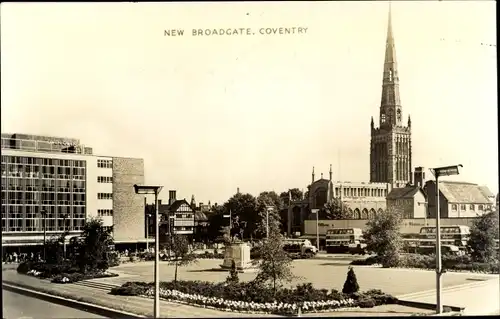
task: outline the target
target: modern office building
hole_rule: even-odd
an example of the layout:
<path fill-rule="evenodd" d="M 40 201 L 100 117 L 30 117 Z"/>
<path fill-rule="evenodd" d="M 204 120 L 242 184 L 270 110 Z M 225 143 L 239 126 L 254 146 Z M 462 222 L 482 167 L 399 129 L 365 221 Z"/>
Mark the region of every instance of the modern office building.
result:
<path fill-rule="evenodd" d="M 144 225 L 144 196 L 135 194 L 133 184 L 144 184 L 144 159 L 126 158 L 93 155 L 92 148 L 82 145 L 78 139 L 20 134 L 1 134 L 2 213 L 2 247 L 23 247 L 43 244 L 44 223 L 48 239 L 67 230 L 73 236 L 78 235 L 82 230 L 86 220 L 93 217 L 101 218 L 105 226 L 113 226 L 113 234 L 116 244 L 145 242 Z"/>

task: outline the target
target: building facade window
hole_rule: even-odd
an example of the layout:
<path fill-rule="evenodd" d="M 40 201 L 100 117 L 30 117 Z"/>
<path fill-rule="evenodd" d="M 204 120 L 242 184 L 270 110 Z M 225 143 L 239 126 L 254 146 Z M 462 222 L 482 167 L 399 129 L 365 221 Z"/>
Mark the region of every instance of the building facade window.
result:
<path fill-rule="evenodd" d="M 98 199 L 101 200 L 110 200 L 112 199 L 112 195 L 114 194 L 111 193 L 98 193 L 97 196 Z"/>
<path fill-rule="evenodd" d="M 2 156 L 2 232 L 42 232 L 45 226 L 47 231 L 64 230 L 64 220 L 67 224 L 66 231 L 81 230 L 79 225 L 83 226 L 85 220 L 86 190 L 85 180 L 86 172 L 86 161 L 65 159 L 32 157 L 26 156 Z M 47 213 L 44 220 L 43 211 Z"/>
<path fill-rule="evenodd" d="M 113 164 L 112 160 L 103 160 L 99 159 L 98 158 L 97 163 L 98 168 L 112 168 L 112 162 Z"/>
<path fill-rule="evenodd" d="M 482 211 L 483 209 L 483 205 L 481 204 L 479 205 L 478 206 L 478 210 L 481 210 Z"/>
<path fill-rule="evenodd" d="M 475 205 L 474 204 L 470 204 L 469 209 L 472 211 L 476 210 L 475 209 Z"/>
<path fill-rule="evenodd" d="M 457 205 L 456 204 L 452 204 L 451 207 L 452 211 L 457 211 Z"/>
<path fill-rule="evenodd" d="M 113 216 L 113 210 L 111 209 L 98 209 L 98 215 L 99 217 L 108 216 Z"/>
<path fill-rule="evenodd" d="M 461 204 L 460 206 L 460 210 L 463 211 L 467 210 L 466 209 L 466 205 L 465 204 Z"/>
<path fill-rule="evenodd" d="M 97 178 L 97 182 L 100 183 L 111 183 L 113 182 L 113 178 L 108 176 L 98 176 Z"/>

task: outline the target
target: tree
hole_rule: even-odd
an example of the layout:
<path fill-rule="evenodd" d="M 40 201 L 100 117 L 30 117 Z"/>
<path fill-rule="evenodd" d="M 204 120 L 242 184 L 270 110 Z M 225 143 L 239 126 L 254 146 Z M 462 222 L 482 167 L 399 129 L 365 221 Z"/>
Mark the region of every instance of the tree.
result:
<path fill-rule="evenodd" d="M 279 212 L 274 209 L 268 212 L 264 207 L 263 210 L 259 214 L 259 220 L 256 231 L 256 236 L 260 238 L 265 238 L 267 235 L 267 229 L 269 224 L 269 234 L 276 233 L 280 234 L 281 228 L 281 221 Z"/>
<path fill-rule="evenodd" d="M 175 266 L 174 280 L 174 284 L 178 283 L 177 282 L 178 272 L 178 267 L 186 266 L 192 263 L 196 263 L 196 256 L 190 248 L 188 239 L 182 235 L 174 234 L 168 244 L 173 255 L 169 261 L 169 265 L 170 264 Z"/>
<path fill-rule="evenodd" d="M 97 270 L 104 271 L 109 268 L 109 255 L 111 251 L 111 247 L 114 243 L 112 235 L 112 227 L 104 227 L 101 219 L 91 219 L 85 223 L 82 233 L 80 242 L 77 248 L 78 252 L 77 262 L 80 267 L 81 271 L 85 273 L 90 270 Z"/>
<path fill-rule="evenodd" d="M 472 257 L 475 261 L 482 262 L 493 262 L 498 260 L 498 253 L 496 250 L 496 241 L 499 237 L 499 214 L 497 210 L 483 215 L 474 220 L 471 229 L 469 244 L 472 251 Z"/>
<path fill-rule="evenodd" d="M 64 260 L 64 243 L 68 234 L 65 230 L 60 236 L 54 236 L 46 242 L 46 264 L 61 264 Z"/>
<path fill-rule="evenodd" d="M 363 236 L 368 251 L 374 252 L 381 258 L 382 266 L 387 267 L 396 266 L 399 261 L 399 254 L 403 246 L 403 242 L 400 230 L 402 222 L 402 213 L 393 209 L 389 209 L 379 214 L 377 214 L 375 218 L 368 221 Z"/>
<path fill-rule="evenodd" d="M 264 204 L 274 206 L 276 210 L 280 210 L 284 206 L 284 202 L 282 198 L 274 191 L 263 191 L 265 192 L 261 192 L 257 198 L 257 202 L 259 206 L 259 204 Z"/>
<path fill-rule="evenodd" d="M 333 198 L 333 200 L 325 204 L 324 217 L 329 220 L 337 220 L 348 219 L 352 217 L 347 206 L 348 205 L 343 204 L 341 200 L 338 198 Z M 321 217 L 321 212 L 320 215 Z"/>
<path fill-rule="evenodd" d="M 359 291 L 359 284 L 358 284 L 356 276 L 352 267 L 349 267 L 349 271 L 348 271 L 346 280 L 344 284 L 342 292 L 346 294 L 353 294 Z"/>
<path fill-rule="evenodd" d="M 213 208 L 213 212 L 208 216 L 207 216 L 209 224 L 207 230 L 207 236 L 210 241 L 215 241 L 219 237 L 223 235 L 221 231 L 223 227 L 227 227 L 229 224 L 229 219 L 224 217 L 225 212 L 225 208 L 222 206 L 217 206 Z"/>
<path fill-rule="evenodd" d="M 258 216 L 257 201 L 255 197 L 250 194 L 237 193 L 230 198 L 223 206 L 224 211 L 228 215 L 230 211 L 232 218 L 238 217 L 240 221 L 245 224 L 243 236 L 246 238 L 253 236 L 256 230 L 258 221 Z"/>
<path fill-rule="evenodd" d="M 265 283 L 269 281 L 275 294 L 278 288 L 284 280 L 289 282 L 295 277 L 292 272 L 292 260 L 284 250 L 283 247 L 283 238 L 279 231 L 279 218 L 277 221 L 273 214 L 273 218 L 269 220 L 269 238 L 264 240 L 261 246 L 257 248 L 260 259 L 258 266 L 258 272 L 254 282 L 259 283 Z M 261 221 L 259 224 L 259 230 L 261 233 L 266 224 L 265 215 L 261 213 Z"/>
<path fill-rule="evenodd" d="M 229 284 L 237 284 L 239 281 L 238 273 L 236 268 L 236 264 L 234 260 L 232 260 L 231 270 L 230 271 L 229 275 L 226 279 L 226 282 Z"/>
<path fill-rule="evenodd" d="M 281 195 L 279 196 L 285 205 L 290 205 L 290 196 L 292 200 L 293 201 L 298 201 L 303 199 L 303 193 L 300 189 L 296 188 L 293 188 L 279 194 Z"/>

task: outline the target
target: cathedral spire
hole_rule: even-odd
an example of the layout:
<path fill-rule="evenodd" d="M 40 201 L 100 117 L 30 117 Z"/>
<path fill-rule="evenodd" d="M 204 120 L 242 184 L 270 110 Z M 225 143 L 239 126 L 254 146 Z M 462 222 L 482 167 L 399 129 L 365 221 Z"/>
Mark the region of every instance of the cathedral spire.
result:
<path fill-rule="evenodd" d="M 387 31 L 386 46 L 383 73 L 383 85 L 380 110 L 380 127 L 387 127 L 402 126 L 402 111 L 399 90 L 399 81 L 397 63 L 395 45 L 392 24 L 392 13 L 390 2 L 389 5 L 388 22 Z"/>

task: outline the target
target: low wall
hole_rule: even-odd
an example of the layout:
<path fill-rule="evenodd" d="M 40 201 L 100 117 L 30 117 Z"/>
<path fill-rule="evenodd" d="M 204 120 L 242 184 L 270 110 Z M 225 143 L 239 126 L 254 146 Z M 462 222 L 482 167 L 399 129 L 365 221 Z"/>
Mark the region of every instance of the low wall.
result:
<path fill-rule="evenodd" d="M 327 230 L 333 228 L 360 228 L 364 230 L 366 227 L 367 220 L 319 220 L 318 224 L 319 226 L 319 235 L 325 235 Z M 435 219 L 404 219 L 401 229 L 401 233 L 419 233 L 421 227 L 428 226 L 435 226 Z M 445 219 L 441 219 L 441 225 L 444 226 L 458 225 L 471 226 L 475 218 L 447 218 Z M 316 220 L 304 220 L 304 235 L 316 235 Z"/>

